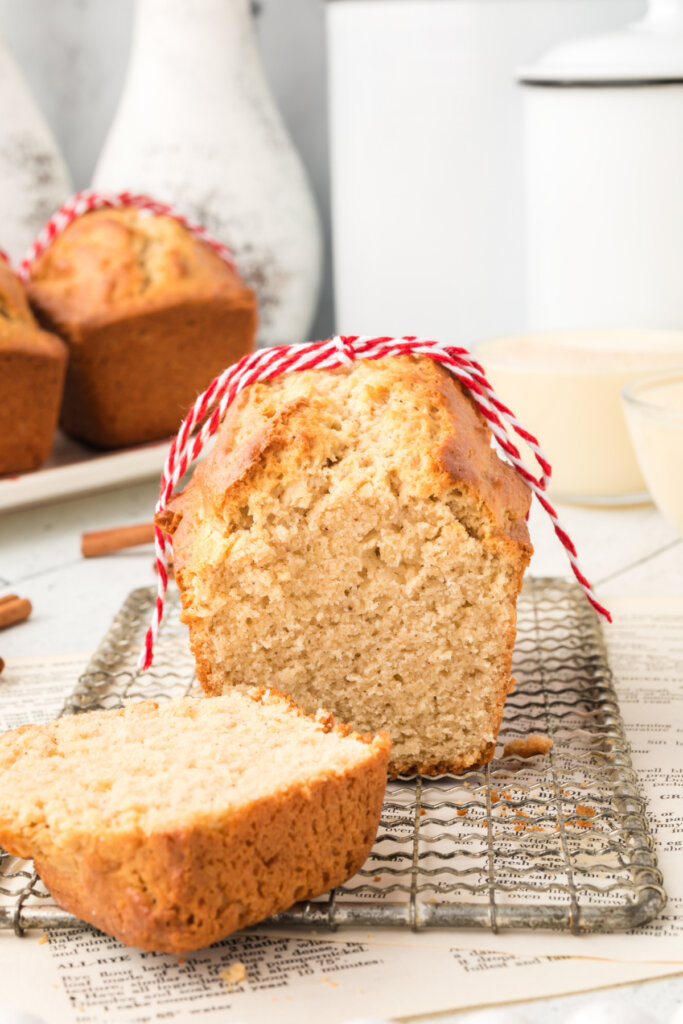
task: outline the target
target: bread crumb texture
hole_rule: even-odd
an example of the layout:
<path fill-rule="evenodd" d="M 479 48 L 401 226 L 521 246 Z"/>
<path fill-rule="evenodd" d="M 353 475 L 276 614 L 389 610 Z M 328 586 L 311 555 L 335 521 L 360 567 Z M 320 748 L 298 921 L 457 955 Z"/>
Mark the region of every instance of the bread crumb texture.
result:
<path fill-rule="evenodd" d="M 392 735 L 392 773 L 458 771 L 491 759 L 509 685 L 518 593 L 531 551 L 526 522 L 530 493 L 514 471 L 494 454 L 488 425 L 452 376 L 428 358 L 394 357 L 331 371 L 300 372 L 248 387 L 229 409 L 214 450 L 159 521 L 174 537 L 175 567 L 200 679 L 207 694 L 218 694 L 272 683 L 311 713 L 325 707 L 361 732 L 385 729 Z"/>
<path fill-rule="evenodd" d="M 261 690 L 209 699 L 186 698 L 159 705 L 150 701 L 115 710 L 64 718 L 45 726 L 25 726 L 0 736 L 0 844 L 16 856 L 30 857 L 54 898 L 64 908 L 124 942 L 148 950 L 180 953 L 205 946 L 232 932 L 342 883 L 356 872 L 367 857 L 377 830 L 386 780 L 390 741 L 386 735 L 360 737 L 345 727 L 316 722 L 279 693 Z"/>
<path fill-rule="evenodd" d="M 220 972 L 220 977 L 224 984 L 229 987 L 233 987 L 240 984 L 246 980 L 247 975 L 244 963 L 236 961 Z"/>
<path fill-rule="evenodd" d="M 548 736 L 541 734 L 531 733 L 524 737 L 515 738 L 507 742 L 504 747 L 503 753 L 503 757 L 516 757 L 525 759 L 539 755 L 547 755 L 553 746 L 553 740 Z"/>

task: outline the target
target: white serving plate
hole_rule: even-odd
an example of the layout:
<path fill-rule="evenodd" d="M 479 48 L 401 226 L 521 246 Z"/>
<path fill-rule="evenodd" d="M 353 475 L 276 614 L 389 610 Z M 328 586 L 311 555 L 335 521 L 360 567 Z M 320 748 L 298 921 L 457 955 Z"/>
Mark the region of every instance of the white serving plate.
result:
<path fill-rule="evenodd" d="M 27 473 L 0 477 L 0 512 L 18 509 L 103 490 L 125 484 L 160 476 L 170 444 L 170 439 L 111 452 L 98 452 L 66 437 L 58 431 L 51 455 L 42 467 Z"/>

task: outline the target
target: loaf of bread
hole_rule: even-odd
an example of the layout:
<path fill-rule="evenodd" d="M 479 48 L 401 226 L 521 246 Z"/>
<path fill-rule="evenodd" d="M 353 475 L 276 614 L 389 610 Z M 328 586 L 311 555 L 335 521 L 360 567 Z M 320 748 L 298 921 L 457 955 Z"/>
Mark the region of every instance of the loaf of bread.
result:
<path fill-rule="evenodd" d="M 61 421 L 66 432 L 97 447 L 111 448 L 164 438 L 174 433 L 196 397 L 225 367 L 253 349 L 257 319 L 255 297 L 225 261 L 172 218 L 126 208 L 93 211 L 72 223 L 33 265 L 27 292 L 42 324 L 61 335 L 69 346 L 69 362 Z"/>
<path fill-rule="evenodd" d="M 22 284 L 4 260 L 0 259 L 0 474 L 17 473 L 34 469 L 45 461 L 52 447 L 62 395 L 67 358 L 66 348 L 60 339 L 39 329 L 30 310 Z"/>
<path fill-rule="evenodd" d="M 158 521 L 173 537 L 175 571 L 201 683 L 208 694 L 226 693 L 268 680 L 310 712 L 323 705 L 361 732 L 387 728 L 392 738 L 391 772 L 436 774 L 459 771 L 492 758 L 508 688 L 516 620 L 516 601 L 531 552 L 526 520 L 531 493 L 515 472 L 494 453 L 487 424 L 466 393 L 445 370 L 427 358 L 404 356 L 354 364 L 349 368 L 300 372 L 248 387 L 226 414 L 213 451 Z"/>
<path fill-rule="evenodd" d="M 388 736 L 361 737 L 334 723 L 329 713 L 310 718 L 281 694 L 264 690 L 212 699 L 185 698 L 160 705 L 149 701 L 119 709 L 63 718 L 45 726 L 26 726 L 0 736 L 0 844 L 17 856 L 30 858 L 55 900 L 63 907 L 125 943 L 149 950 L 180 953 L 201 947 L 343 882 L 355 873 L 367 857 L 377 830 L 386 780 L 389 745 Z"/>

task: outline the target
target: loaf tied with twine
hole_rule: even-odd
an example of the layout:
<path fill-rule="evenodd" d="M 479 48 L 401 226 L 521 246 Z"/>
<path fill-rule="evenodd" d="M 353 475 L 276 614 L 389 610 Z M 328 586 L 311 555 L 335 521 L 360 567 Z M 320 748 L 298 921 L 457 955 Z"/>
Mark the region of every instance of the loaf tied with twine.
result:
<path fill-rule="evenodd" d="M 176 221 L 215 252 L 233 271 L 238 272 L 234 258 L 229 248 L 213 236 L 200 224 L 183 215 L 169 204 L 161 202 L 145 194 L 126 191 L 115 193 L 98 192 L 91 190 L 82 190 L 68 199 L 45 224 L 17 267 L 17 274 L 25 284 L 30 280 L 32 265 L 73 222 L 82 216 L 96 210 L 129 207 L 155 215 L 165 215 Z"/>
<path fill-rule="evenodd" d="M 157 515 L 165 510 L 179 482 L 192 462 L 200 456 L 210 438 L 215 435 L 227 410 L 240 392 L 254 382 L 271 380 L 281 375 L 312 369 L 333 369 L 352 365 L 357 359 L 375 360 L 387 357 L 417 355 L 429 358 L 445 367 L 467 390 L 479 410 L 487 421 L 498 444 L 517 473 L 528 486 L 551 520 L 556 535 L 566 551 L 574 574 L 590 603 L 607 621 L 611 621 L 610 613 L 597 599 L 579 564 L 576 549 L 545 492 L 553 470 L 537 439 L 518 420 L 499 398 L 487 380 L 483 369 L 466 348 L 442 345 L 433 340 L 409 336 L 399 338 L 385 337 L 338 336 L 328 340 L 264 349 L 246 356 L 219 376 L 196 401 L 172 442 L 162 474 L 159 499 L 156 506 Z M 143 671 L 152 665 L 154 645 L 163 616 L 164 601 L 168 583 L 167 561 L 171 547 L 171 539 L 157 526 L 155 530 L 155 543 L 158 590 L 151 624 L 146 635 L 138 666 Z M 523 461 L 512 434 L 524 441 L 531 450 L 540 468 L 540 474 L 536 477 Z"/>
<path fill-rule="evenodd" d="M 478 409 L 487 421 L 494 437 L 510 463 L 551 519 L 555 533 L 566 552 L 573 572 L 589 602 L 602 617 L 611 622 L 611 614 L 597 599 L 579 564 L 576 548 L 546 494 L 552 468 L 538 441 L 516 418 L 510 409 L 498 397 L 486 378 L 484 370 L 465 347 L 443 345 L 433 340 L 414 336 L 392 337 L 338 336 L 327 340 L 260 350 L 245 356 L 215 379 L 196 400 L 171 444 L 162 474 L 156 513 L 164 511 L 187 468 L 202 452 L 208 440 L 216 433 L 227 410 L 238 394 L 253 382 L 270 380 L 284 374 L 313 369 L 331 369 L 351 365 L 358 359 L 374 360 L 392 356 L 418 355 L 430 358 L 445 367 L 467 390 Z M 202 226 L 179 213 L 169 204 L 160 202 L 147 195 L 130 192 L 106 193 L 85 190 L 74 195 L 48 221 L 17 268 L 18 275 L 25 282 L 30 280 L 32 264 L 75 219 L 97 209 L 131 206 L 151 214 L 172 217 L 216 252 L 233 270 L 237 270 L 232 253 Z M 163 616 L 164 600 L 168 585 L 167 559 L 171 548 L 171 540 L 157 525 L 154 530 L 158 590 L 152 619 L 138 663 L 139 670 L 149 669 L 153 660 L 153 648 Z M 536 477 L 523 461 L 512 435 L 524 441 L 531 450 L 540 469 Z"/>

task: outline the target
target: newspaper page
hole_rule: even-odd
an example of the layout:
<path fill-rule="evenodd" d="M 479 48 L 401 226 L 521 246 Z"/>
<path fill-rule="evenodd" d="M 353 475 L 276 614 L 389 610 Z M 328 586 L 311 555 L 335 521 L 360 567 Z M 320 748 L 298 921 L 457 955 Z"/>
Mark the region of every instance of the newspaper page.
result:
<path fill-rule="evenodd" d="M 604 627 L 608 653 L 634 766 L 643 796 L 668 899 L 663 912 L 656 920 L 629 933 L 580 935 L 529 930 L 486 935 L 486 946 L 503 952 L 528 955 L 585 956 L 628 961 L 662 961 L 683 963 L 683 597 L 611 598 L 612 624 Z M 403 944 L 449 945 L 454 934 L 437 930 L 411 935 L 400 929 L 384 929 L 370 941 Z M 477 930 L 457 931 L 457 945 L 475 950 L 483 944 L 482 932 Z M 366 932 L 356 929 L 344 934 L 348 939 L 368 941 Z"/>
<path fill-rule="evenodd" d="M 0 678 L 0 733 L 27 723 L 44 723 L 52 720 L 59 715 L 66 699 L 73 690 L 88 661 L 89 654 L 59 655 L 51 658 L 14 658 L 8 662 Z"/>
<path fill-rule="evenodd" d="M 677 966 L 608 963 L 572 958 L 527 957 L 458 948 L 421 949 L 341 941 L 283 938 L 241 933 L 198 952 L 181 957 L 137 951 L 95 931 L 59 929 L 42 936 L 0 934 L 1 1009 L 10 1008 L 34 1014 L 46 1024 L 87 1024 L 109 1020 L 124 1024 L 198 1020 L 205 1024 L 233 1021 L 242 1024 L 300 1024 L 322 1020 L 330 1024 L 364 1016 L 395 1018 L 603 988 L 679 972 Z"/>

